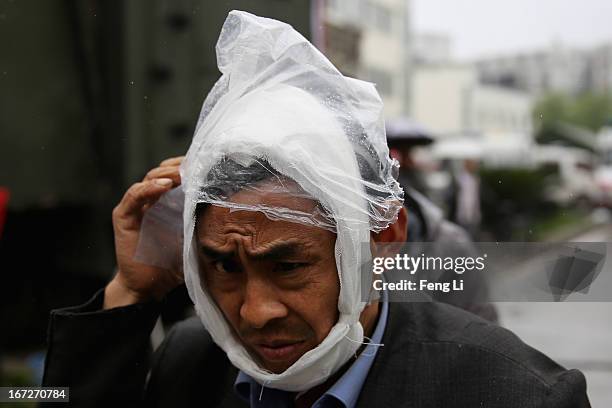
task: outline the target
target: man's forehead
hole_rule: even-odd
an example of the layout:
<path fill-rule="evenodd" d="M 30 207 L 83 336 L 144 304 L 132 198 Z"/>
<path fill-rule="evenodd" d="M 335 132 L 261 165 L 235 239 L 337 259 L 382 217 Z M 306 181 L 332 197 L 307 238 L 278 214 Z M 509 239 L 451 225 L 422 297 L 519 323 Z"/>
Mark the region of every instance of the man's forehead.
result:
<path fill-rule="evenodd" d="M 261 245 L 269 242 L 280 241 L 288 241 L 306 244 L 335 234 L 321 228 L 281 219 L 271 219 L 261 211 L 249 210 L 239 210 L 210 205 L 199 218 L 197 230 L 198 240 L 208 239 L 215 241 L 226 241 L 229 236 L 240 237 L 249 237 L 256 244 Z"/>
<path fill-rule="evenodd" d="M 290 222 L 294 225 L 298 217 L 317 217 L 323 213 L 320 203 L 302 189 L 297 182 L 283 176 L 275 176 L 268 179 L 246 186 L 230 195 L 223 206 L 201 204 L 197 210 L 197 220 L 206 219 L 208 225 L 213 225 L 237 223 L 255 224 L 259 227 L 283 227 L 282 221 Z M 271 224 L 271 218 L 280 223 Z"/>
<path fill-rule="evenodd" d="M 252 206 L 264 206 L 270 208 L 287 209 L 311 213 L 319 204 L 318 201 L 313 198 L 300 187 L 298 183 L 288 178 L 282 177 L 274 177 L 247 187 L 237 192 L 230 197 L 229 201 L 233 203 Z"/>
<path fill-rule="evenodd" d="M 228 246 L 231 239 L 249 239 L 252 248 L 269 246 L 276 242 L 290 241 L 300 248 L 306 248 L 312 245 L 319 247 L 322 240 L 335 242 L 335 234 L 317 226 L 304 224 L 303 219 L 315 220 L 325 213 L 319 202 L 306 193 L 296 181 L 279 174 L 270 174 L 269 178 L 244 186 L 229 196 L 224 206 L 220 206 L 212 204 L 200 207 L 197 216 L 197 233 L 200 246 L 208 246 Z"/>

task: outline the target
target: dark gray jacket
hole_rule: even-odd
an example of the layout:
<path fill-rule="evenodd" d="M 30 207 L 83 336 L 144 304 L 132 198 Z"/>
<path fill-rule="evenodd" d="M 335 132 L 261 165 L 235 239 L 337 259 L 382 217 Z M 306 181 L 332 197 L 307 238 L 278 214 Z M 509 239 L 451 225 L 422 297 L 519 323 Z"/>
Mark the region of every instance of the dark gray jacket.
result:
<path fill-rule="evenodd" d="M 452 306 L 435 302 L 422 303 L 391 303 L 383 344 L 376 357 L 362 389 L 357 403 L 357 407 L 374 407 L 465 408 L 538 407 L 572 408 L 589 407 L 584 376 L 578 370 L 566 370 L 539 352 L 526 345 L 511 332 Z M 198 319 L 192 318 L 176 325 L 151 359 L 148 353 L 149 335 L 162 305 L 154 303 L 142 304 L 102 311 L 103 291 L 84 306 L 52 311 L 49 332 L 49 344 L 43 386 L 70 386 L 70 406 L 89 407 L 130 406 L 163 407 L 244 407 L 249 406 L 234 393 L 233 386 L 237 373 L 222 350 L 215 345 Z M 150 369 L 150 377 L 146 388 L 145 383 Z"/>

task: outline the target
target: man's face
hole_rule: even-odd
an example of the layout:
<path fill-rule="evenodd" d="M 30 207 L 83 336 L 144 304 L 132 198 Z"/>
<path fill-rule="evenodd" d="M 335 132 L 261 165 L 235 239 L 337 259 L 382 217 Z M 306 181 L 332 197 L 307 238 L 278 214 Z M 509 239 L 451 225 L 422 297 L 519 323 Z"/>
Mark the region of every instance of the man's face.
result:
<path fill-rule="evenodd" d="M 338 319 L 337 303 L 339 294 L 339 284 L 335 258 L 335 234 L 323 229 L 285 221 L 271 221 L 263 213 L 254 211 L 234 211 L 210 205 L 199 215 L 196 229 L 202 282 L 247 350 L 268 370 L 275 373 L 282 373 L 304 354 L 322 342 Z M 247 204 L 263 204 L 274 207 L 284 207 L 311 213 L 316 204 L 313 200 L 285 195 L 243 191 L 232 196 L 232 201 Z"/>

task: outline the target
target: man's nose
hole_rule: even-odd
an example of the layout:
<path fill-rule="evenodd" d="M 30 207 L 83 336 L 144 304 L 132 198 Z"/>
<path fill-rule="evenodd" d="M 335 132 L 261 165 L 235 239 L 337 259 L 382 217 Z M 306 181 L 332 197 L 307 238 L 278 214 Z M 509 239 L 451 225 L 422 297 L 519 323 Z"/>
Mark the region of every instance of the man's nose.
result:
<path fill-rule="evenodd" d="M 246 284 L 243 302 L 240 309 L 240 316 L 250 327 L 259 329 L 264 327 L 271 320 L 287 316 L 288 312 L 286 307 L 278 298 L 277 293 L 277 289 L 263 279 L 249 279 Z"/>

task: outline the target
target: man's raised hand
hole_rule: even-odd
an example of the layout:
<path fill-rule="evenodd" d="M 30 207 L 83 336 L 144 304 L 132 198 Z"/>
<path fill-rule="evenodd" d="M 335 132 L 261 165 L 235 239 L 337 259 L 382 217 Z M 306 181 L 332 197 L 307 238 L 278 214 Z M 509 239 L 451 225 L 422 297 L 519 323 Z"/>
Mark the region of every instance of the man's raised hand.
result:
<path fill-rule="evenodd" d="M 145 213 L 164 193 L 181 184 L 179 166 L 183 159 L 182 156 L 165 160 L 157 167 L 148 172 L 142 181 L 134 184 L 127 190 L 119 204 L 114 208 L 112 216 L 118 272 L 105 289 L 104 304 L 104 309 L 128 305 L 155 299 L 160 299 L 171 290 L 183 282 L 183 276 L 180 270 L 173 271 L 143 264 L 135 261 L 134 256 L 138 244 L 141 224 Z"/>

